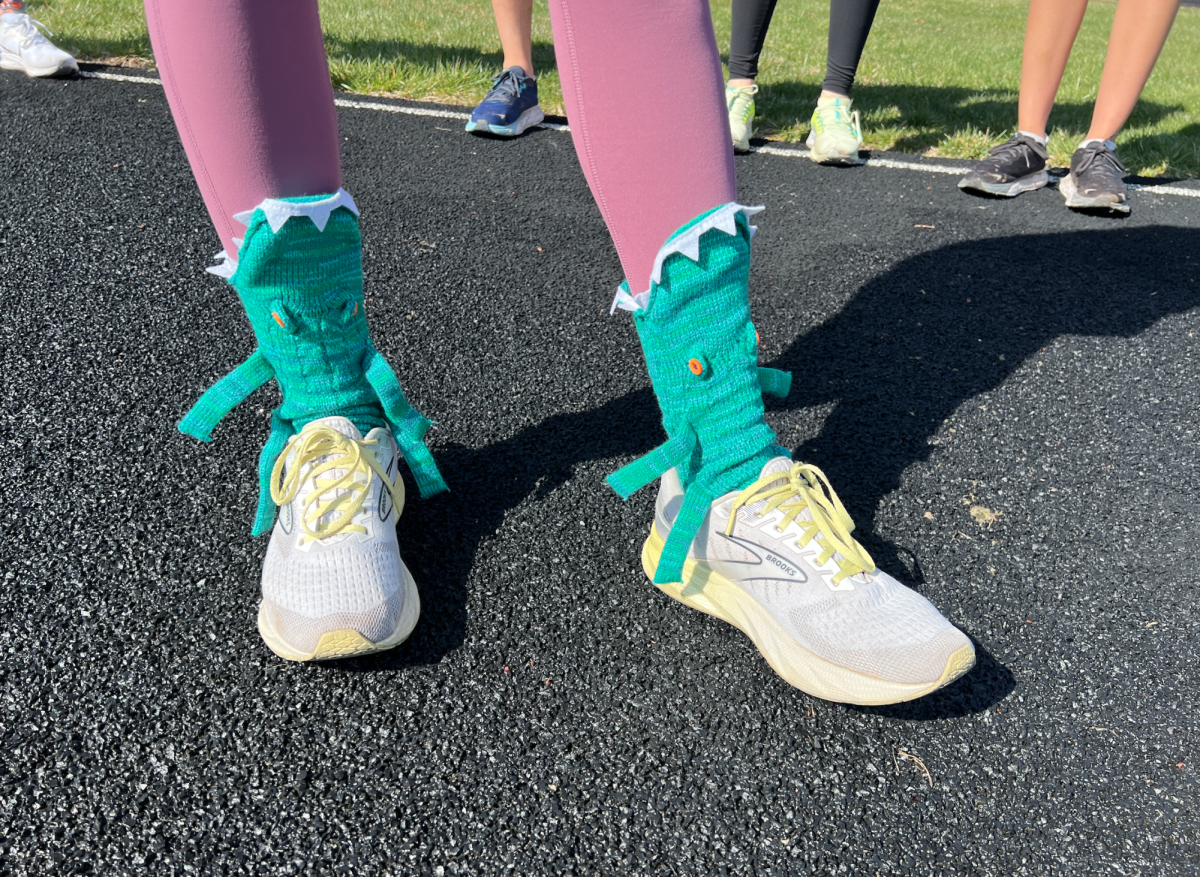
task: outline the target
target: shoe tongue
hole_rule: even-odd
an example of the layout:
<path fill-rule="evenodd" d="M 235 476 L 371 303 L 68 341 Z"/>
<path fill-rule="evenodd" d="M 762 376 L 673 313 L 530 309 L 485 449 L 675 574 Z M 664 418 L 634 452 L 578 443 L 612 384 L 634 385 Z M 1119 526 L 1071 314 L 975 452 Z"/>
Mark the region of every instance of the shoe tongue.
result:
<path fill-rule="evenodd" d="M 778 456 L 766 463 L 760 472 L 760 478 L 776 475 L 788 475 L 793 465 L 793 460 L 785 456 Z M 746 507 L 756 514 L 760 513 L 767 504 L 766 500 L 761 500 Z M 803 519 L 811 519 L 811 512 L 806 508 L 799 517 Z"/>
<path fill-rule="evenodd" d="M 330 416 L 310 421 L 301 432 L 315 425 L 325 426 L 332 429 L 342 435 L 356 441 L 361 441 L 363 437 L 361 433 L 353 423 L 343 416 Z"/>
<path fill-rule="evenodd" d="M 820 97 L 817 104 L 818 108 L 824 108 L 837 106 L 841 106 L 848 110 L 852 104 L 852 98 L 832 97 Z"/>
<path fill-rule="evenodd" d="M 510 72 L 515 74 L 518 79 L 523 80 L 529 78 L 528 76 L 522 67 L 518 65 L 513 65 L 513 66 L 506 68 L 504 72 Z"/>
<path fill-rule="evenodd" d="M 790 472 L 793 461 L 785 456 L 778 456 L 767 462 L 760 471 L 759 478 L 782 474 L 786 475 Z M 734 491 L 727 495 L 721 502 L 719 507 L 722 514 L 728 516 L 732 509 L 732 504 L 741 491 Z M 760 514 L 767 504 L 767 500 L 761 500 L 742 507 L 752 515 Z"/>
<path fill-rule="evenodd" d="M 774 458 L 764 465 L 760 473 L 760 478 L 780 473 L 789 473 L 794 462 L 786 456 L 779 456 Z"/>

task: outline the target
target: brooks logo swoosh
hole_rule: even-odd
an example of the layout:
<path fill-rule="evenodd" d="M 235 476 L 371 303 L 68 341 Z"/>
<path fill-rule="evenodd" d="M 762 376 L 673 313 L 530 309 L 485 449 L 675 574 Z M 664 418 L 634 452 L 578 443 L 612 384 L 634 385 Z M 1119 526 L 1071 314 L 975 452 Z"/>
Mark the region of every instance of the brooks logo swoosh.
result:
<path fill-rule="evenodd" d="M 718 537 L 736 544 L 755 557 L 754 561 L 743 561 L 722 559 L 720 563 L 738 566 L 740 578 L 784 581 L 800 583 L 808 581 L 808 575 L 795 564 L 779 557 L 763 546 L 737 537 L 729 536 L 723 533 L 716 533 Z"/>
<path fill-rule="evenodd" d="M 392 505 L 390 492 L 385 485 L 381 487 L 377 510 L 380 520 L 386 521 L 391 510 Z M 391 479 L 393 470 L 397 460 L 394 457 L 389 463 L 386 470 L 388 478 Z"/>

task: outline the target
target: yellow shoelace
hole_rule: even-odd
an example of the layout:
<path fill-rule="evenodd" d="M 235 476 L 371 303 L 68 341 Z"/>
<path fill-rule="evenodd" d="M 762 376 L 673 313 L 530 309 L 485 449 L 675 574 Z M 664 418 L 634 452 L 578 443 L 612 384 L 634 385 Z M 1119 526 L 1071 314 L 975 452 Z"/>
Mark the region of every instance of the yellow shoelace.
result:
<path fill-rule="evenodd" d="M 362 509 L 373 473 L 378 475 L 391 495 L 399 516 L 405 498 L 403 482 L 398 475 L 391 481 L 370 449 L 379 443 L 374 440 L 355 441 L 326 426 L 316 426 L 305 430 L 292 439 L 276 461 L 271 478 L 271 497 L 278 507 L 295 500 L 303 480 L 313 479 L 313 488 L 303 504 L 301 544 L 343 533 L 367 533 L 363 526 L 353 523 L 354 518 Z M 289 454 L 295 454 L 285 476 L 283 472 Z M 328 475 L 335 470 L 342 470 L 340 475 Z"/>
<path fill-rule="evenodd" d="M 797 547 L 802 547 L 816 537 L 823 549 L 817 560 L 822 565 L 836 553 L 840 553 L 839 571 L 831 581 L 836 585 L 847 577 L 860 572 L 872 572 L 876 566 L 864 548 L 850 535 L 855 525 L 823 472 L 817 466 L 796 462 L 787 473 L 781 472 L 765 476 L 752 484 L 737 497 L 732 506 L 726 535 L 732 535 L 737 512 L 741 507 L 765 500 L 767 504 L 760 514 L 766 514 L 776 509 L 785 512 L 778 529 L 783 530 L 807 508 L 811 510 L 812 519 L 797 522 L 805 528 Z"/>

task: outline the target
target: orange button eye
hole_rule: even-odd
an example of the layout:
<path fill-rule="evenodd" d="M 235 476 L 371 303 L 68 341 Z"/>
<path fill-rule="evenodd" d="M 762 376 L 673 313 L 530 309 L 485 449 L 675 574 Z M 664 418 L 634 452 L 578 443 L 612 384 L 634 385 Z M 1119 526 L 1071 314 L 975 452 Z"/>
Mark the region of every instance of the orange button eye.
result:
<path fill-rule="evenodd" d="M 759 333 L 756 329 L 755 331 L 756 339 L 756 343 L 760 343 L 760 337 Z"/>
<path fill-rule="evenodd" d="M 691 358 L 688 363 L 688 368 L 694 375 L 698 376 L 702 374 L 704 370 L 704 365 L 698 358 Z"/>
<path fill-rule="evenodd" d="M 272 311 L 271 314 L 279 326 L 286 329 L 286 325 L 283 320 L 277 312 Z"/>

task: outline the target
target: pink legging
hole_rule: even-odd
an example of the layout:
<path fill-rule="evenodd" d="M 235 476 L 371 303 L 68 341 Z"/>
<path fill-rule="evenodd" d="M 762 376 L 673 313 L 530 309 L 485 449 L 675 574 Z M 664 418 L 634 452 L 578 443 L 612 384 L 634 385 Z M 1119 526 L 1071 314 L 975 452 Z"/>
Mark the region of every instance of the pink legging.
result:
<path fill-rule="evenodd" d="M 585 174 L 618 251 L 625 274 L 635 292 L 646 289 L 657 249 L 676 228 L 708 209 L 735 199 L 734 175 L 721 71 L 707 0 L 550 0 L 557 59 L 574 142 Z M 268 198 L 332 193 L 341 185 L 337 123 L 316 0 L 209 0 L 205 3 L 145 0 L 150 36 L 171 109 L 208 210 L 227 252 L 237 253 L 233 238 L 242 232 L 231 216 Z"/>

